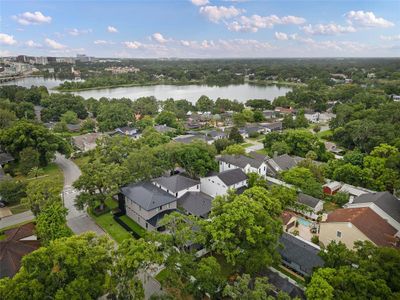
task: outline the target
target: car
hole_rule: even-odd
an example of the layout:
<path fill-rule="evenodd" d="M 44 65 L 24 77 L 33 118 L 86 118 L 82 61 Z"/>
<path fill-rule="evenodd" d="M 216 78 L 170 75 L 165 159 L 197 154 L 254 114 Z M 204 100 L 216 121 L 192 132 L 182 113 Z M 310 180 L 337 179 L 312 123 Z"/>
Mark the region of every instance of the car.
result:
<path fill-rule="evenodd" d="M 0 201 L 0 208 L 2 208 L 6 207 L 6 203 L 4 201 Z"/>

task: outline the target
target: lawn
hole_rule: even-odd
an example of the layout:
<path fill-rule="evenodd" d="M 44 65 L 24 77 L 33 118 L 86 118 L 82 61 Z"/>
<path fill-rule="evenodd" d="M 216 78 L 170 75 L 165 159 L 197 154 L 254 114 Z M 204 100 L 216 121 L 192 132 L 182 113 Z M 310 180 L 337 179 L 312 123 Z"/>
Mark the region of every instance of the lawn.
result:
<path fill-rule="evenodd" d="M 113 215 L 111 212 L 105 214 L 98 217 L 97 217 L 91 213 L 90 214 L 91 216 L 99 226 L 103 228 L 103 230 L 107 232 L 117 243 L 122 243 L 123 240 L 127 239 L 132 238 L 132 235 L 128 232 L 114 220 Z"/>
<path fill-rule="evenodd" d="M 323 140 L 327 140 L 332 136 L 333 132 L 332 130 L 327 130 L 325 131 L 321 131 L 316 134 L 318 138 Z"/>
<path fill-rule="evenodd" d="M 64 178 L 62 170 L 58 167 L 58 165 L 54 163 L 51 163 L 44 167 L 40 169 L 43 171 L 43 174 L 37 177 L 30 177 L 19 174 L 14 178 L 17 180 L 26 181 L 27 183 L 34 182 L 38 182 L 42 181 L 49 180 L 53 181 L 55 186 L 59 189 L 60 193 L 62 191 L 64 183 Z"/>
<path fill-rule="evenodd" d="M 261 150 L 256 150 L 256 154 L 257 153 L 264 155 L 268 155 L 267 151 L 265 150 L 267 149 L 259 149 Z"/>
<path fill-rule="evenodd" d="M 326 212 L 330 212 L 335 210 L 339 208 L 341 208 L 336 204 L 332 202 L 326 201 L 325 200 L 323 207 L 324 211 Z"/>
<path fill-rule="evenodd" d="M 9 209 L 11 210 L 12 214 L 16 214 L 24 212 L 29 210 L 29 207 L 23 204 L 16 204 L 18 205 L 10 206 Z"/>
<path fill-rule="evenodd" d="M 126 215 L 124 215 L 120 217 L 120 221 L 121 220 L 127 225 L 135 232 L 141 237 L 142 237 L 146 234 L 146 230 L 143 228 L 138 224 Z"/>
<path fill-rule="evenodd" d="M 90 156 L 80 156 L 82 157 L 74 158 L 73 161 L 79 168 L 83 168 L 81 167 L 88 162 L 90 158 Z"/>
<path fill-rule="evenodd" d="M 242 143 L 241 146 L 245 148 L 255 145 L 251 143 Z"/>
<path fill-rule="evenodd" d="M 163 283 L 169 276 L 169 271 L 165 268 L 159 272 L 155 277 L 155 279 L 161 283 L 162 285 Z"/>

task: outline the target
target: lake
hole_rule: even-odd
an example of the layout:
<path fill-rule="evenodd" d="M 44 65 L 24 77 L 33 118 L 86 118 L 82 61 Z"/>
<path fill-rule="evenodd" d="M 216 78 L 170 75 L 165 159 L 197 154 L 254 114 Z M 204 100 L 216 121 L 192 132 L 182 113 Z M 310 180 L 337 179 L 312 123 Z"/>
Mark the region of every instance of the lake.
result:
<path fill-rule="evenodd" d="M 153 96 L 159 100 L 165 100 L 169 98 L 177 99 L 185 99 L 194 103 L 198 100 L 200 96 L 205 95 L 212 99 L 216 100 L 218 97 L 232 100 L 236 99 L 240 102 L 244 102 L 250 99 L 265 99 L 272 100 L 277 97 L 285 95 L 292 88 L 273 85 L 264 86 L 266 85 L 236 84 L 237 85 L 219 86 L 195 85 L 163 85 L 139 86 L 112 88 L 90 90 L 75 92 L 71 93 L 87 98 L 91 97 L 98 99 L 102 97 L 113 98 L 128 98 L 133 100 L 140 97 Z M 55 79 L 47 79 L 40 77 L 28 77 L 5 83 L 8 84 L 14 84 L 26 87 L 43 85 L 50 89 L 58 85 L 63 81 Z M 57 92 L 53 90 L 52 92 Z"/>

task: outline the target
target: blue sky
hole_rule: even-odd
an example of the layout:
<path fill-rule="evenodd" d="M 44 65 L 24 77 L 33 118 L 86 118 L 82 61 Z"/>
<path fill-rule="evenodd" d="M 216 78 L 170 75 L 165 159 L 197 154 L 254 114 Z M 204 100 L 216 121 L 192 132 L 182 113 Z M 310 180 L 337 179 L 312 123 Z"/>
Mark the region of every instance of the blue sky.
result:
<path fill-rule="evenodd" d="M 400 1 L 310 0 L 306 1 L 298 0 L 226 0 L 216 1 L 212 0 L 104 1 L 8 1 L 0 0 L 0 56 L 20 54 L 55 56 L 74 56 L 78 53 L 99 57 L 289 57 L 319 57 L 338 56 L 342 57 L 387 56 L 400 56 Z"/>

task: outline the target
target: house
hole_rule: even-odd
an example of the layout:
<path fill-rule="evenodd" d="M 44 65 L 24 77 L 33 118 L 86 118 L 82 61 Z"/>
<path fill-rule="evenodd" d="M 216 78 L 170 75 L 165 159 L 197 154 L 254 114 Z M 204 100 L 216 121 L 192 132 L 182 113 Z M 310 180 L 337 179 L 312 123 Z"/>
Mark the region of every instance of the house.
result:
<path fill-rule="evenodd" d="M 165 125 L 155 125 L 154 128 L 157 132 L 165 134 L 166 133 L 175 132 L 176 129 L 168 126 L 164 124 Z"/>
<path fill-rule="evenodd" d="M 326 221 L 320 223 L 319 239 L 326 247 L 331 241 L 342 242 L 350 249 L 354 247 L 354 242 L 359 241 L 369 241 L 378 246 L 396 246 L 396 236 L 397 230 L 370 208 L 368 207 L 361 207 L 359 208 L 348 208 L 338 209 L 329 214 Z"/>
<path fill-rule="evenodd" d="M 168 192 L 158 187 L 150 181 L 144 181 L 146 182 L 133 183 L 120 189 L 119 200 L 125 207 L 127 217 L 128 216 L 142 227 L 148 230 L 155 230 L 160 229 L 159 221 L 167 214 L 177 210 L 177 199 Z"/>
<path fill-rule="evenodd" d="M 283 225 L 283 230 L 286 232 L 291 228 L 295 226 L 297 219 L 295 213 L 288 211 L 283 211 L 281 215 L 281 217 Z"/>
<path fill-rule="evenodd" d="M 283 247 L 278 249 L 282 259 L 282 263 L 287 267 L 304 276 L 311 276 L 314 269 L 318 267 L 322 267 L 324 265 L 324 261 L 322 259 L 319 255 L 320 249 L 318 246 L 299 237 L 294 236 L 288 233 L 284 232 L 280 238 L 280 242 Z"/>
<path fill-rule="evenodd" d="M 361 195 L 371 193 L 375 193 L 374 191 L 359 187 L 347 184 L 343 184 L 339 190 L 338 192 L 341 192 L 349 194 L 349 201 L 350 203 L 353 202 L 354 198 L 355 198 Z"/>
<path fill-rule="evenodd" d="M 14 161 L 14 157 L 8 153 L 4 152 L 0 152 L 0 167 L 10 162 Z"/>
<path fill-rule="evenodd" d="M 287 170 L 288 170 L 296 166 L 302 159 L 303 158 L 296 157 L 292 157 L 287 154 L 283 154 L 283 155 L 276 156 L 267 160 L 266 165 L 267 163 L 267 174 L 271 176 L 275 176 L 281 172 Z"/>
<path fill-rule="evenodd" d="M 265 110 L 264 109 L 263 114 L 266 120 L 267 119 L 271 119 L 276 117 L 276 112 L 273 110 Z"/>
<path fill-rule="evenodd" d="M 229 170 L 235 169 L 236 168 L 240 168 L 243 172 L 247 174 L 253 172 L 265 177 L 267 172 L 267 166 L 263 155 L 253 157 L 242 155 L 222 155 L 216 158 L 219 163 L 219 171 L 222 172 Z"/>
<path fill-rule="evenodd" d="M 284 275 L 278 271 L 272 268 L 268 268 L 262 271 L 262 275 L 268 277 L 268 282 L 272 284 L 272 291 L 275 297 L 278 297 L 279 292 L 282 291 L 286 293 L 290 296 L 290 299 L 306 299 L 303 289 L 298 286 L 295 281 Z"/>
<path fill-rule="evenodd" d="M 335 143 L 326 141 L 325 143 L 324 141 L 325 148 L 327 151 L 335 154 L 339 154 L 343 153 L 344 150 L 340 148 L 339 149 Z"/>
<path fill-rule="evenodd" d="M 265 128 L 265 132 L 268 133 L 278 131 L 282 131 L 283 128 L 282 123 L 283 122 L 272 122 L 270 123 L 266 123 L 260 124 Z"/>
<path fill-rule="evenodd" d="M 311 113 L 305 113 L 304 115 L 307 120 L 312 123 L 318 123 L 319 121 L 319 117 L 320 113 L 318 112 L 315 112 Z"/>
<path fill-rule="evenodd" d="M 239 168 L 234 168 L 236 169 L 226 170 L 226 171 L 211 175 L 206 177 L 200 178 L 200 191 L 212 197 L 220 195 L 226 195 L 229 189 L 238 189 L 243 187 L 247 185 L 247 175 Z"/>
<path fill-rule="evenodd" d="M 137 139 L 141 137 L 141 134 L 140 134 L 138 129 L 132 127 L 126 126 L 124 127 L 120 127 L 115 129 L 113 133 L 110 135 L 124 135 L 130 137 L 134 139 Z"/>
<path fill-rule="evenodd" d="M 178 199 L 178 207 L 183 208 L 188 214 L 203 218 L 207 218 L 209 213 L 211 210 L 212 202 L 213 198 L 210 196 L 202 192 L 186 192 L 183 196 Z"/>
<path fill-rule="evenodd" d="M 66 128 L 67 126 L 68 131 L 73 132 L 79 132 L 81 128 L 81 124 L 66 124 Z"/>
<path fill-rule="evenodd" d="M 342 185 L 340 182 L 335 181 L 331 181 L 323 185 L 323 190 L 324 194 L 329 195 L 333 195 L 337 193 L 340 189 Z"/>
<path fill-rule="evenodd" d="M 103 134 L 101 133 L 88 133 L 83 135 L 72 137 L 72 142 L 75 147 L 81 151 L 84 152 L 94 149 L 97 146 L 96 141 L 99 138 L 103 136 Z"/>
<path fill-rule="evenodd" d="M 5 239 L 0 241 L 0 278 L 7 277 L 13 277 L 17 273 L 20 268 L 22 257 L 34 251 L 40 247 L 40 243 L 34 234 L 35 225 L 32 223 L 28 223 L 17 228 L 11 229 L 5 231 Z"/>
<path fill-rule="evenodd" d="M 211 137 L 213 141 L 220 139 L 229 137 L 228 136 L 228 134 L 223 131 L 216 130 L 206 131 L 206 136 Z"/>
<path fill-rule="evenodd" d="M 400 100 L 400 95 L 393 94 L 389 96 L 391 97 L 391 99 L 396 102 L 399 102 Z"/>
<path fill-rule="evenodd" d="M 166 177 L 165 176 L 157 178 L 152 180 L 153 184 L 175 197 L 178 198 L 182 197 L 185 193 L 190 192 L 200 192 L 200 181 L 189 178 L 180 174 L 175 175 Z"/>
<path fill-rule="evenodd" d="M 314 220 L 318 218 L 320 212 L 322 212 L 324 202 L 321 200 L 303 193 L 299 193 L 297 199 L 298 203 L 302 204 L 307 210 L 308 211 L 301 211 L 300 213 Z"/>
<path fill-rule="evenodd" d="M 275 112 L 283 114 L 294 114 L 295 112 L 295 110 L 291 107 L 288 108 L 284 107 L 275 107 Z"/>
<path fill-rule="evenodd" d="M 390 193 L 386 191 L 387 192 L 382 192 L 366 193 L 362 194 L 357 197 L 355 197 L 353 201 L 348 203 L 346 207 L 350 208 L 369 207 L 382 218 L 388 222 L 392 226 L 398 230 L 396 231 L 400 231 L 400 200 Z"/>

